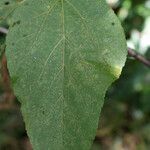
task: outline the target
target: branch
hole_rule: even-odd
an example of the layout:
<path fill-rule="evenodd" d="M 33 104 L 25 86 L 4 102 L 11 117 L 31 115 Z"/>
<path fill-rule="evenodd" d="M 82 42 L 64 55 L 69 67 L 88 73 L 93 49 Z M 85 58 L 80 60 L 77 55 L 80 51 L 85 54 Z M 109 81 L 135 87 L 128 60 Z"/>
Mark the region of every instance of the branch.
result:
<path fill-rule="evenodd" d="M 134 58 L 139 61 L 145 65 L 150 68 L 150 60 L 147 59 L 143 56 L 134 51 L 133 49 L 129 48 L 128 49 L 128 55 Z"/>
<path fill-rule="evenodd" d="M 0 33 L 5 34 L 9 33 L 8 32 L 8 29 L 4 28 L 5 27 L 0 27 Z"/>
<path fill-rule="evenodd" d="M 146 59 L 145 57 L 141 55 L 136 52 L 134 52 L 136 51 L 130 48 L 128 48 L 128 55 L 134 58 L 139 61 L 145 65 L 150 68 L 150 60 Z M 7 35 L 6 34 L 8 33 L 8 29 L 4 28 L 5 27 L 0 27 L 0 33 Z"/>

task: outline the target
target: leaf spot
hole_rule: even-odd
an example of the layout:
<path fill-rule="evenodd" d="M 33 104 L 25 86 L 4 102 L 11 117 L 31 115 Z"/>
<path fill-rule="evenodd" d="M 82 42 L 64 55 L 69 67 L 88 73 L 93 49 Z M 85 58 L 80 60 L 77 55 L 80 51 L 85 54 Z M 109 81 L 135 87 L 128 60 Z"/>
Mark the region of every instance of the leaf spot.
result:
<path fill-rule="evenodd" d="M 122 67 L 119 66 L 115 66 L 113 70 L 113 73 L 115 77 L 119 78 L 120 75 L 122 70 Z"/>
<path fill-rule="evenodd" d="M 13 27 L 16 25 L 18 25 L 22 22 L 19 20 L 15 22 L 14 22 L 12 26 Z"/>
<path fill-rule="evenodd" d="M 113 27 L 115 24 L 114 22 L 111 23 Z"/>
<path fill-rule="evenodd" d="M 45 113 L 44 109 L 42 112 L 43 116 Z"/>

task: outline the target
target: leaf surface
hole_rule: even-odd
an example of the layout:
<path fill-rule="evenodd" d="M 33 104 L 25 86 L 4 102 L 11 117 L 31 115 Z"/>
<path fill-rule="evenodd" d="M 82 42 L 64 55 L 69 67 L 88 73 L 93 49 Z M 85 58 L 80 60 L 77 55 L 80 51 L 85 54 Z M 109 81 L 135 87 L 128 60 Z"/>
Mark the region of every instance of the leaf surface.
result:
<path fill-rule="evenodd" d="M 25 0 L 15 11 L 13 17 L 13 23 L 7 38 L 7 48 L 6 53 L 8 61 L 8 66 L 13 85 L 14 91 L 21 103 L 22 107 L 22 111 L 27 131 L 34 149 L 37 150 L 89 150 L 97 130 L 100 111 L 103 104 L 105 93 L 107 89 L 114 80 L 118 78 L 124 65 L 126 57 L 126 44 L 123 31 L 119 21 L 107 5 L 104 0 L 45 0 Z"/>

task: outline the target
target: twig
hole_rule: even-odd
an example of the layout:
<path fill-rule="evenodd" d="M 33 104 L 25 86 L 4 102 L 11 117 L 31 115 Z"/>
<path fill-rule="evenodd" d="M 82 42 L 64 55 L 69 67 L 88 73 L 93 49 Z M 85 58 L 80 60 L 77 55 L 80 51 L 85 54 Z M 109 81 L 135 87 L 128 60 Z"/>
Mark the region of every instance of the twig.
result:
<path fill-rule="evenodd" d="M 134 58 L 139 61 L 145 65 L 150 68 L 150 60 L 147 59 L 143 56 L 134 51 L 133 49 L 129 48 L 128 49 L 128 55 Z"/>
<path fill-rule="evenodd" d="M 5 27 L 0 27 L 0 33 L 5 34 L 9 33 L 8 32 L 8 29 L 4 28 Z"/>
<path fill-rule="evenodd" d="M 136 52 L 134 52 L 136 51 L 130 48 L 128 48 L 128 55 L 134 58 L 142 63 L 148 67 L 150 67 L 150 60 L 146 59 L 145 57 L 141 55 Z M 4 28 L 5 27 L 0 27 L 0 33 L 5 34 L 9 33 L 8 32 L 8 29 Z"/>

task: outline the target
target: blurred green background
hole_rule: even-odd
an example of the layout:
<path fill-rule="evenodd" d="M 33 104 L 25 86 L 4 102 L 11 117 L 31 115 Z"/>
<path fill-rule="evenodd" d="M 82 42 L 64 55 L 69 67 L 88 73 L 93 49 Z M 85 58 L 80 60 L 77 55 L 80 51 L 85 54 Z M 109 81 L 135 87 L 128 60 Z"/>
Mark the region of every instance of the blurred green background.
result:
<path fill-rule="evenodd" d="M 93 144 L 92 150 L 150 150 L 150 69 L 145 66 L 136 60 L 132 58 L 128 57 L 126 64 L 121 75 L 120 79 L 115 82 L 109 89 L 107 93 L 105 102 L 100 118 L 100 123 L 95 140 Z M 0 56 L 1 60 L 0 69 L 1 74 L 0 77 L 0 150 L 30 150 L 32 149 L 26 133 L 22 117 L 20 111 L 20 105 L 19 103 L 13 94 L 12 90 L 10 87 L 9 75 L 7 70 L 5 54 L 4 55 L 5 43 L 5 35 L 0 34 Z M 128 46 L 135 49 L 139 53 L 150 59 L 150 0 L 107 0 L 107 1 L 119 18 L 122 23 L 126 36 Z M 0 0 L 0 27 L 8 28 L 11 23 L 11 16 L 16 7 L 17 7 L 16 3 L 22 0 Z"/>

